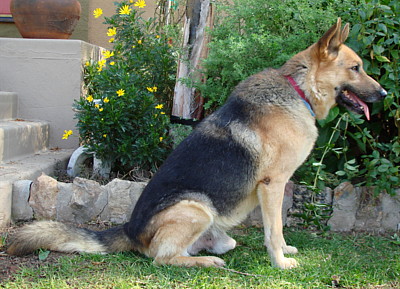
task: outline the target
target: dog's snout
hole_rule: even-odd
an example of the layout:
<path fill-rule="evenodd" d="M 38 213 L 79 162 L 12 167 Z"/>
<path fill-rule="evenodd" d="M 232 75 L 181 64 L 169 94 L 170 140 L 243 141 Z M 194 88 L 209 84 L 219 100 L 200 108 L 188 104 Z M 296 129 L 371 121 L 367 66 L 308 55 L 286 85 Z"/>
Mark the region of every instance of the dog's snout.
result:
<path fill-rule="evenodd" d="M 380 92 L 379 91 L 381 97 L 383 98 L 387 96 L 387 91 L 385 89 L 381 89 Z"/>

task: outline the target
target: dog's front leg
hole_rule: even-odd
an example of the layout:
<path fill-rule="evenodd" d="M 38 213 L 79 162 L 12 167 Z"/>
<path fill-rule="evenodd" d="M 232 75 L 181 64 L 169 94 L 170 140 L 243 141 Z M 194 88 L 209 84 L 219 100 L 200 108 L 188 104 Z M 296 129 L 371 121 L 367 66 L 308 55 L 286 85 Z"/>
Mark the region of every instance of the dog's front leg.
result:
<path fill-rule="evenodd" d="M 267 184 L 263 182 L 260 182 L 257 188 L 257 193 L 262 212 L 265 237 L 265 243 L 273 265 L 283 269 L 289 269 L 298 266 L 298 262 L 294 259 L 284 257 L 284 253 L 294 253 L 298 250 L 294 247 L 287 246 L 283 236 L 282 211 L 282 205 L 284 193 L 285 183 L 275 183 L 271 182 Z"/>

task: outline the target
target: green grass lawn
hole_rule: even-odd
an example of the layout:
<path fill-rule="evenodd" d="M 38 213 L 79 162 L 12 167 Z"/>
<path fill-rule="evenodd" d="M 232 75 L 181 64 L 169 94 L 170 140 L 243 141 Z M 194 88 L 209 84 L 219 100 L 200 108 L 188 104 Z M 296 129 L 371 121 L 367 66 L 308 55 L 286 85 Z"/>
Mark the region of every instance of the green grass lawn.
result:
<path fill-rule="evenodd" d="M 285 234 L 287 243 L 295 246 L 300 250 L 296 257 L 302 266 L 291 270 L 282 270 L 270 267 L 270 260 L 263 245 L 263 233 L 261 229 L 253 228 L 241 228 L 231 235 L 238 241 L 238 248 L 222 256 L 227 263 L 226 269 L 210 268 L 180 268 L 169 266 L 155 266 L 150 259 L 134 253 L 126 253 L 107 255 L 78 255 L 61 257 L 58 262 L 44 265 L 37 269 L 22 268 L 15 276 L 14 280 L 4 281 L 0 288 L 188 288 L 376 288 L 400 288 L 400 246 L 388 238 L 357 234 L 346 235 L 329 233 L 325 236 L 319 236 L 309 231 L 289 230 Z"/>

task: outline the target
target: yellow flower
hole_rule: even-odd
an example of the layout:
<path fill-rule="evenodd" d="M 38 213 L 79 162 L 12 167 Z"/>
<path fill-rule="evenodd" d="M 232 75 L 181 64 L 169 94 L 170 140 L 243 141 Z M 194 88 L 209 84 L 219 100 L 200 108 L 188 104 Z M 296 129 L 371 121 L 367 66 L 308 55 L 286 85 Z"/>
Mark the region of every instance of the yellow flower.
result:
<path fill-rule="evenodd" d="M 73 131 L 71 130 L 64 130 L 64 133 L 62 139 L 66 139 L 65 140 L 69 138 L 69 135 L 70 137 L 73 133 Z"/>
<path fill-rule="evenodd" d="M 159 39 L 160 37 L 160 35 L 156 35 L 156 38 Z"/>
<path fill-rule="evenodd" d="M 147 87 L 147 90 L 150 92 L 156 92 L 157 91 L 157 87 L 155 86 L 153 87 Z"/>
<path fill-rule="evenodd" d="M 104 103 L 108 103 L 109 101 L 108 97 L 105 97 L 103 100 Z"/>
<path fill-rule="evenodd" d="M 85 62 L 85 66 L 89 66 L 91 64 L 89 63 L 91 62 L 87 61 Z"/>
<path fill-rule="evenodd" d="M 163 137 L 160 137 L 159 140 L 161 143 L 163 141 Z"/>
<path fill-rule="evenodd" d="M 132 48 L 135 48 L 137 46 L 133 45 Z"/>
<path fill-rule="evenodd" d="M 138 42 L 138 44 L 142 44 L 142 40 L 138 40 L 137 44 Z"/>
<path fill-rule="evenodd" d="M 154 107 L 157 109 L 162 109 L 163 108 L 163 104 L 160 104 Z"/>
<path fill-rule="evenodd" d="M 115 62 L 113 60 L 111 63 L 110 61 L 110 65 L 115 65 Z"/>
<path fill-rule="evenodd" d="M 165 115 L 165 112 L 160 112 L 160 114 Z"/>
<path fill-rule="evenodd" d="M 125 94 L 125 90 L 121 89 L 120 89 L 116 92 L 118 96 L 123 96 Z"/>
<path fill-rule="evenodd" d="M 107 50 L 103 51 L 102 53 L 105 59 L 107 59 L 113 56 L 114 56 L 114 52 Z"/>
<path fill-rule="evenodd" d="M 102 60 L 98 61 L 98 64 L 97 69 L 99 72 L 102 71 L 103 67 L 105 67 L 106 64 L 106 60 Z"/>
<path fill-rule="evenodd" d="M 103 137 L 106 138 L 107 136 L 107 134 L 103 134 Z"/>
<path fill-rule="evenodd" d="M 135 6 L 139 8 L 143 8 L 147 5 L 146 4 L 144 0 L 138 0 L 134 3 L 134 7 Z"/>
<path fill-rule="evenodd" d="M 99 107 L 99 112 L 101 112 L 105 109 L 101 107 L 100 109 Z"/>
<path fill-rule="evenodd" d="M 116 27 L 112 27 L 114 28 L 109 28 L 107 34 L 107 36 L 111 36 L 109 37 L 116 35 Z"/>
<path fill-rule="evenodd" d="M 90 96 L 86 97 L 86 99 L 88 102 L 92 102 L 94 100 L 92 95 L 88 95 Z"/>
<path fill-rule="evenodd" d="M 93 12 L 93 14 L 95 18 L 99 18 L 103 13 L 103 10 L 100 8 L 96 8 Z"/>
<path fill-rule="evenodd" d="M 110 38 L 109 41 L 109 43 L 113 43 L 115 39 L 114 38 Z"/>
<path fill-rule="evenodd" d="M 106 60 L 102 60 L 98 61 L 98 66 L 103 67 L 106 65 Z"/>
<path fill-rule="evenodd" d="M 119 10 L 119 14 L 122 15 L 130 15 L 132 9 L 128 7 L 130 6 L 129 5 L 126 5 L 122 6 Z"/>

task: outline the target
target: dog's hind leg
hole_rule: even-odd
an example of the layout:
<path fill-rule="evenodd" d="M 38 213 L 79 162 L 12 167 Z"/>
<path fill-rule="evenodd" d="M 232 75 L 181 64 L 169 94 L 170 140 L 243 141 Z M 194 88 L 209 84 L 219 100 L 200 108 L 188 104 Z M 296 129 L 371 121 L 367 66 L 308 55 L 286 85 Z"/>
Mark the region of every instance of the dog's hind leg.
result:
<path fill-rule="evenodd" d="M 205 232 L 209 229 L 213 222 L 214 218 L 212 209 L 202 203 L 194 201 L 182 201 L 157 214 L 152 221 L 152 226 L 155 233 L 149 245 L 147 255 L 155 258 L 154 262 L 157 264 L 166 264 L 189 267 L 196 266 L 211 267 L 209 266 L 219 267 L 225 265 L 224 261 L 218 257 L 208 256 L 194 257 L 189 255 L 188 250 L 199 238 Z"/>
<path fill-rule="evenodd" d="M 200 237 L 188 250 L 189 254 L 194 255 L 203 250 L 205 250 L 211 253 L 218 254 L 223 254 L 236 247 L 236 242 L 232 237 L 228 236 L 226 232 L 222 230 L 214 228 L 211 228 Z"/>
<path fill-rule="evenodd" d="M 262 212 L 265 237 L 265 244 L 271 257 L 272 264 L 277 267 L 284 269 L 294 268 L 294 267 L 298 266 L 298 262 L 294 259 L 284 257 L 284 253 L 296 253 L 297 251 L 296 247 L 287 246 L 283 236 L 282 211 L 281 213 L 285 186 L 285 182 L 271 182 L 269 184 L 259 183 L 257 188 L 257 192 Z"/>

